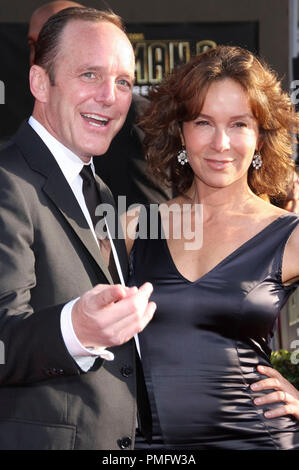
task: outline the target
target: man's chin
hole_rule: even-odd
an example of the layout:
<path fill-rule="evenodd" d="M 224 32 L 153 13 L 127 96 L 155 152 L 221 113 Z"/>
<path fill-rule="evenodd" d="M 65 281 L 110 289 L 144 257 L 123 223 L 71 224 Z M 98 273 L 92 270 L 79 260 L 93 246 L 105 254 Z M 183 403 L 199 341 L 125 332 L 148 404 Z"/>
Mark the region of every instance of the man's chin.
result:
<path fill-rule="evenodd" d="M 98 145 L 89 145 L 81 146 L 80 153 L 80 158 L 86 160 L 86 158 L 90 158 L 91 157 L 105 154 L 109 148 L 111 141 L 108 142 L 110 143 L 107 143 L 101 142 L 101 145 L 97 144 Z"/>
<path fill-rule="evenodd" d="M 110 146 L 111 142 L 110 143 L 110 144 L 106 146 L 101 146 L 100 148 L 94 149 L 94 151 L 92 155 L 93 156 L 100 156 L 106 153 L 108 150 Z"/>
<path fill-rule="evenodd" d="M 95 135 L 92 133 L 87 134 L 89 135 L 85 135 L 83 140 L 83 133 L 81 142 L 78 142 L 81 151 L 81 155 L 87 156 L 96 156 L 105 154 L 108 150 L 114 137 L 115 137 L 121 128 L 121 126 L 117 126 L 117 131 L 115 128 L 110 130 L 110 132 L 105 134 L 106 133 Z"/>

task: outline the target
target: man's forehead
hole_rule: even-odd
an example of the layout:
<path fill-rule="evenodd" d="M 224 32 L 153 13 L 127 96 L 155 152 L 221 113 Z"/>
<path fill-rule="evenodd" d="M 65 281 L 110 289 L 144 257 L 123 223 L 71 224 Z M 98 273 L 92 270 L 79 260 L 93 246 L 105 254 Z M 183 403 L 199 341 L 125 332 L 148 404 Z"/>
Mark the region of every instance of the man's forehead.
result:
<path fill-rule="evenodd" d="M 135 61 L 133 48 L 125 33 L 115 25 L 106 21 L 93 22 L 72 20 L 68 23 L 65 28 L 60 39 L 59 52 L 64 57 L 72 64 L 72 68 L 77 68 L 83 64 L 85 68 L 89 65 L 93 67 L 97 65 L 99 60 L 102 64 L 102 59 L 105 58 L 105 62 L 113 64 L 118 64 L 120 68 L 125 68 L 129 74 L 134 75 Z M 97 46 L 101 42 L 100 47 Z"/>
<path fill-rule="evenodd" d="M 70 40 L 73 44 L 74 37 L 76 38 L 77 44 L 83 40 L 87 40 L 91 42 L 97 38 L 95 37 L 101 38 L 102 36 L 114 38 L 121 41 L 130 43 L 127 37 L 123 31 L 113 23 L 106 21 L 84 21 L 75 19 L 69 21 L 66 25 L 62 33 L 61 37 L 62 41 L 66 41 Z"/>

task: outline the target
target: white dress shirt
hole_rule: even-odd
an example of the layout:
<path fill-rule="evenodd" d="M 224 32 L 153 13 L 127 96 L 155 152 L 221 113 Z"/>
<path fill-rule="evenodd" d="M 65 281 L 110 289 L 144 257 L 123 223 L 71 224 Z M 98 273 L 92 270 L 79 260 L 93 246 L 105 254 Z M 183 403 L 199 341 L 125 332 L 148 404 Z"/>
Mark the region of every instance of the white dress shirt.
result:
<path fill-rule="evenodd" d="M 71 188 L 77 200 L 93 234 L 97 243 L 98 242 L 91 219 L 89 212 L 86 205 L 82 189 L 83 181 L 80 174 L 84 164 L 82 160 L 71 151 L 53 137 L 37 120 L 31 116 L 28 123 L 40 137 L 48 148 L 57 162 L 63 174 Z M 114 360 L 114 354 L 104 348 L 96 349 L 86 348 L 81 344 L 76 335 L 73 328 L 71 315 L 73 305 L 79 299 L 73 299 L 64 306 L 61 313 L 61 330 L 64 341 L 67 348 L 72 357 L 76 360 L 77 364 L 85 371 L 89 370 L 92 366 L 96 358 L 99 356 L 107 360 Z M 122 280 L 122 275 L 119 262 L 116 251 L 113 245 L 113 253 L 120 278 Z M 91 157 L 90 163 L 94 173 L 94 166 Z"/>

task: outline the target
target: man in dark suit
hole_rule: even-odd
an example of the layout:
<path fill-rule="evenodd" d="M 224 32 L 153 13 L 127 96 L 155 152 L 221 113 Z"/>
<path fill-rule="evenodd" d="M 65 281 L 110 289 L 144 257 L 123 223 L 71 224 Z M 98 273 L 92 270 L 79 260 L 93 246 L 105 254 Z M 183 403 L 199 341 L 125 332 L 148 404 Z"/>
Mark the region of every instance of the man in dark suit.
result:
<path fill-rule="evenodd" d="M 73 8 L 60 12 L 46 23 L 38 40 L 35 64 L 30 71 L 30 86 L 35 99 L 33 114 L 0 153 L 0 337 L 5 347 L 5 364 L 0 365 L 0 449 L 133 449 L 136 421 L 136 394 L 141 391 L 136 385 L 136 366 L 139 370 L 134 336 L 143 329 L 152 317 L 156 306 L 149 299 L 153 287 L 147 283 L 139 289 L 125 287 L 127 264 L 124 240 L 111 238 L 102 252 L 94 228 L 93 217 L 84 188 L 82 169 L 88 167 L 91 175 L 94 170 L 91 156 L 103 154 L 123 124 L 130 105 L 134 73 L 134 55 L 131 45 L 123 31 L 120 19 L 115 15 L 90 9 Z M 99 193 L 103 203 L 113 208 L 113 199 L 109 190 L 100 179 L 96 178 L 95 192 Z M 146 429 L 145 408 L 139 408 L 139 427 Z M 117 273 L 109 270 L 112 249 Z M 94 185 L 92 176 L 87 184 Z M 121 285 L 112 283 L 124 279 Z"/>

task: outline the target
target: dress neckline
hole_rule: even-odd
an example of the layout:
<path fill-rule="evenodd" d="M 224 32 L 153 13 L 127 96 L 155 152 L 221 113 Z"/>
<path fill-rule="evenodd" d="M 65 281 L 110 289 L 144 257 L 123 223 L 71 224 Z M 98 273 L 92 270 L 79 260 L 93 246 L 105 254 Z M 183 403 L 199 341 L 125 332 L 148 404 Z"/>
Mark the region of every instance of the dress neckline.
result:
<path fill-rule="evenodd" d="M 160 220 L 161 228 L 161 233 L 163 234 L 162 241 L 167 255 L 171 263 L 178 276 L 187 283 L 191 285 L 199 283 L 223 265 L 258 238 L 279 222 L 282 218 L 283 219 L 287 217 L 296 218 L 296 214 L 289 213 L 283 214 L 275 219 L 258 232 L 253 236 L 247 240 L 217 263 L 214 267 L 198 278 L 196 280 L 192 281 L 181 274 L 176 265 L 171 254 L 164 232 L 160 211 L 158 211 Z"/>

